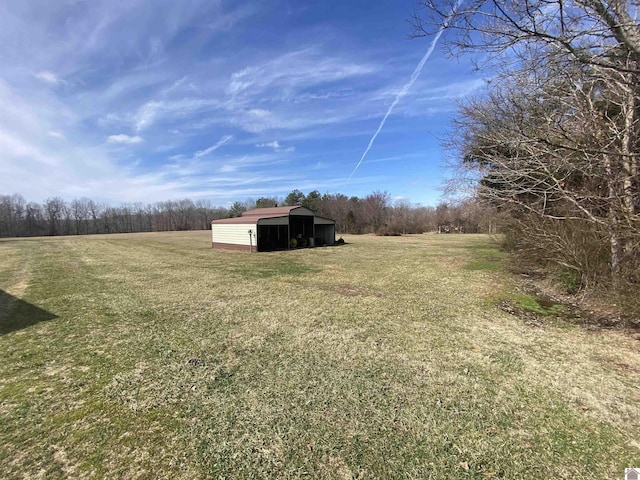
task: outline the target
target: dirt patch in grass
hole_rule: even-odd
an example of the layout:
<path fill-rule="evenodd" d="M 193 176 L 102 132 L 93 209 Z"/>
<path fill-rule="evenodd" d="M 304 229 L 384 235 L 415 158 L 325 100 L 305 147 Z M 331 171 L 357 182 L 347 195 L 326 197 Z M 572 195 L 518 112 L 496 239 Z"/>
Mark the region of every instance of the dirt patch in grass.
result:
<path fill-rule="evenodd" d="M 548 278 L 543 275 L 526 275 L 526 277 L 520 276 L 515 277 L 515 288 L 513 292 L 505 294 L 505 298 L 498 302 L 498 306 L 504 311 L 520 318 L 529 325 L 538 326 L 555 322 L 558 326 L 563 323 L 572 324 L 595 330 L 610 328 L 623 330 L 632 335 L 636 324 L 627 322 L 614 308 L 604 306 L 593 299 L 589 299 L 584 296 L 578 296 L 560 291 L 557 286 L 549 282 Z"/>

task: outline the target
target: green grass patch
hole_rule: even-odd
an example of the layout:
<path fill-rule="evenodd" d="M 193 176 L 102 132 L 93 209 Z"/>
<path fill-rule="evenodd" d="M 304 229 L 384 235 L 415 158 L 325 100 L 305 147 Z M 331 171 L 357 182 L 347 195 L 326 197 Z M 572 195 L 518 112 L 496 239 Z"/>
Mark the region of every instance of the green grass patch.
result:
<path fill-rule="evenodd" d="M 554 302 L 548 299 L 537 296 L 524 294 L 518 294 L 512 297 L 516 308 L 544 316 L 555 316 L 563 314 L 566 310 L 566 306 Z"/>
<path fill-rule="evenodd" d="M 504 251 L 499 250 L 498 246 L 481 246 L 475 245 L 468 248 L 468 250 L 470 259 L 465 266 L 465 270 L 476 271 L 481 271 L 496 272 L 504 269 L 505 263 L 508 257 Z"/>
<path fill-rule="evenodd" d="M 556 273 L 556 277 L 560 285 L 565 289 L 567 293 L 574 294 L 578 293 L 583 286 L 582 281 L 581 275 L 577 272 L 572 270 L 558 270 Z"/>
<path fill-rule="evenodd" d="M 0 243 L 0 290 L 4 293 L 0 323 L 0 478 L 239 478 L 617 478 L 639 458 L 640 448 L 632 433 L 640 428 L 640 399 L 636 391 L 640 359 L 635 340 L 612 331 L 594 333 L 547 324 L 535 329 L 489 302 L 513 290 L 513 281 L 490 237 L 479 235 L 411 235 L 400 237 L 347 236 L 345 247 L 248 254 L 211 249 L 209 231 L 148 234 L 50 238 Z M 526 294 L 517 298 L 521 308 L 552 315 L 556 308 Z"/>

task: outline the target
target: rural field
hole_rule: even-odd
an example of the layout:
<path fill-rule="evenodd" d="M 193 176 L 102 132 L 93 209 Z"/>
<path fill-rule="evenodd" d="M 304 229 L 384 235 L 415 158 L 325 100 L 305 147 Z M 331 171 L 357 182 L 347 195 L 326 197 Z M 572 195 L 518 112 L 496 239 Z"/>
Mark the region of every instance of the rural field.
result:
<path fill-rule="evenodd" d="M 596 329 L 546 315 L 533 322 L 498 307 L 507 299 L 531 300 L 516 289 L 516 277 L 507 271 L 505 258 L 488 235 L 425 235 L 398 237 L 345 236 L 345 246 L 257 254 L 212 250 L 209 231 L 0 240 L 0 478 L 79 478 L 168 479 L 223 478 L 432 479 L 467 478 L 624 479 L 624 467 L 640 467 L 640 342 L 633 332 Z"/>

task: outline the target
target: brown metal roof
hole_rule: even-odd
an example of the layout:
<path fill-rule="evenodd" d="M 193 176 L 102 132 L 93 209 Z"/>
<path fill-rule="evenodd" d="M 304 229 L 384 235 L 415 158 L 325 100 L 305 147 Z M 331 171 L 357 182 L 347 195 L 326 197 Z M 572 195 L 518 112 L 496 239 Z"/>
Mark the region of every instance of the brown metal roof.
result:
<path fill-rule="evenodd" d="M 288 216 L 293 209 L 302 208 L 298 205 L 294 206 L 285 206 L 279 207 L 257 208 L 243 212 L 241 217 L 229 218 L 214 220 L 210 223 L 215 224 L 257 224 L 260 219 L 284 217 Z"/>

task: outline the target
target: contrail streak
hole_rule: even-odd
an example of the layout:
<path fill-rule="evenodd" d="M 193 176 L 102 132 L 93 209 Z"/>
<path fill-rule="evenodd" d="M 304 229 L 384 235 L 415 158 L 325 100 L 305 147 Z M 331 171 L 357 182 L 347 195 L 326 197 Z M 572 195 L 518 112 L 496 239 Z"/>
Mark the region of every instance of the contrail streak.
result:
<path fill-rule="evenodd" d="M 451 13 L 440 27 L 432 41 L 427 51 L 414 70 L 408 83 L 404 85 L 404 86 L 398 94 L 384 116 L 377 129 L 370 140 L 369 143 L 359 161 L 346 182 L 348 184 L 368 153 L 381 130 L 384 126 L 387 119 L 395 107 L 415 82 L 420 74 L 425 64 L 428 60 L 433 52 L 441 36 L 448 24 L 449 20 L 456 12 L 463 0 L 458 0 L 453 8 Z"/>

